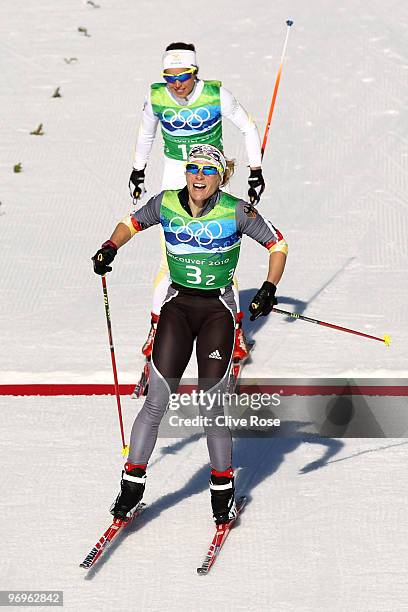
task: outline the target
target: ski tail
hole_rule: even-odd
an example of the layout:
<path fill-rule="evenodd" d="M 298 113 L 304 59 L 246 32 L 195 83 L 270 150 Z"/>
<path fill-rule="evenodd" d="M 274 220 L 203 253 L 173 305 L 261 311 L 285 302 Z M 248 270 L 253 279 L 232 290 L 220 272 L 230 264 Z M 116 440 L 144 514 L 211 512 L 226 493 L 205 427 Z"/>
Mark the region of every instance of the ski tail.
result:
<path fill-rule="evenodd" d="M 143 396 L 147 395 L 149 383 L 150 373 L 150 358 L 147 358 L 141 375 L 139 380 L 135 387 L 131 397 L 133 399 L 137 399 Z"/>
<path fill-rule="evenodd" d="M 253 349 L 255 345 L 255 341 L 248 341 L 247 339 L 246 343 L 248 350 L 248 355 L 243 359 L 234 359 L 232 363 L 228 383 L 227 388 L 227 392 L 231 394 L 235 393 L 243 368 L 247 360 L 251 358 L 251 354 Z"/>

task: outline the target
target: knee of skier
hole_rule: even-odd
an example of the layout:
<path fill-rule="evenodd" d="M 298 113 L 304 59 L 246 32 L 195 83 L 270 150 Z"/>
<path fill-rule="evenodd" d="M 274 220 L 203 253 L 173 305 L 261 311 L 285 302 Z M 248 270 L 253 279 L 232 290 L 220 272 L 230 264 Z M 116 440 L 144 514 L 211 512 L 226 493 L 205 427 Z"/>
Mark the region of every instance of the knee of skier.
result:
<path fill-rule="evenodd" d="M 149 425 L 153 427 L 158 427 L 164 414 L 165 414 L 168 402 L 150 400 L 147 398 L 138 416 L 142 422 Z"/>

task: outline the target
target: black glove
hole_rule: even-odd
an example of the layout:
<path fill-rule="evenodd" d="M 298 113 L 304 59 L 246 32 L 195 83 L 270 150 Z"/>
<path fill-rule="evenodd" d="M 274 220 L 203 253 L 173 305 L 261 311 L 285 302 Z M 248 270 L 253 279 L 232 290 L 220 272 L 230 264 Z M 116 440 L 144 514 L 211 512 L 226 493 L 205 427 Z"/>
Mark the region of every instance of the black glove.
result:
<path fill-rule="evenodd" d="M 144 170 L 139 170 L 133 169 L 129 181 L 129 188 L 131 197 L 135 200 L 139 199 L 143 196 L 146 191 L 144 186 L 145 174 Z"/>
<path fill-rule="evenodd" d="M 272 282 L 265 281 L 262 286 L 253 298 L 249 307 L 249 311 L 251 315 L 249 320 L 253 321 L 260 316 L 264 316 L 268 315 L 271 311 L 274 305 L 278 303 L 277 299 L 275 297 L 276 290 L 276 286 Z"/>
<path fill-rule="evenodd" d="M 112 241 L 108 240 L 102 246 L 91 259 L 93 260 L 94 272 L 99 275 L 104 275 L 113 269 L 109 265 L 114 259 L 117 253 L 117 247 Z"/>
<path fill-rule="evenodd" d="M 258 204 L 261 196 L 265 189 L 265 182 L 262 173 L 262 169 L 250 169 L 250 175 L 248 179 L 249 188 L 248 193 L 249 200 L 251 204 Z"/>

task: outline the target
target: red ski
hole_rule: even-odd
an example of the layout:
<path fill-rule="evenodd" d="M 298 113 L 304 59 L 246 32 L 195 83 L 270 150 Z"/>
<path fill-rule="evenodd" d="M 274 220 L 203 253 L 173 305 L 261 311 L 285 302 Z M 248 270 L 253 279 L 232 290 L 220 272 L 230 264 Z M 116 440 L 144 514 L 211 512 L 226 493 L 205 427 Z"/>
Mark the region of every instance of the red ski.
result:
<path fill-rule="evenodd" d="M 197 568 L 197 573 L 201 575 L 209 574 L 208 573 L 215 562 L 226 539 L 230 531 L 234 525 L 238 517 L 244 508 L 247 500 L 245 496 L 239 498 L 237 505 L 237 516 L 227 523 L 221 524 L 216 526 L 216 532 L 209 548 L 206 556 L 201 566 Z"/>
<path fill-rule="evenodd" d="M 228 383 L 227 392 L 231 394 L 235 393 L 242 370 L 247 360 L 251 357 L 251 353 L 255 345 L 255 341 L 246 341 L 248 352 L 247 356 L 243 359 L 234 359 L 231 368 Z"/>
<path fill-rule="evenodd" d="M 85 558 L 80 567 L 87 569 L 91 568 L 101 556 L 105 550 L 109 547 L 113 540 L 119 533 L 137 517 L 138 517 L 147 505 L 141 502 L 136 508 L 131 518 L 125 521 L 120 519 L 114 518 L 114 520 Z"/>

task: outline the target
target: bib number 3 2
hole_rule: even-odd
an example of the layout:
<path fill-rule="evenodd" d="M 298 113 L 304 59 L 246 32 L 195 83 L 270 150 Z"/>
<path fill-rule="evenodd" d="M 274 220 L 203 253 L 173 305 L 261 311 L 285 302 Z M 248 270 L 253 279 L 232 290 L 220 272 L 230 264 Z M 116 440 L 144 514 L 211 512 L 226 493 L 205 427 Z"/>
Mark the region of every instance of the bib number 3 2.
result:
<path fill-rule="evenodd" d="M 191 265 L 186 265 L 186 270 L 190 270 L 186 272 L 186 274 L 188 283 L 197 285 L 199 284 L 203 284 L 206 286 L 210 286 L 214 285 L 215 275 L 205 275 L 203 280 L 202 271 L 199 267 Z"/>
<path fill-rule="evenodd" d="M 208 274 L 203 277 L 202 271 L 199 267 L 192 265 L 186 265 L 185 267 L 187 271 L 186 273 L 187 279 L 188 284 L 200 285 L 199 284 L 206 286 L 214 286 L 215 276 L 216 275 Z M 228 276 L 228 281 L 232 281 L 234 273 L 234 269 L 230 269 Z"/>

